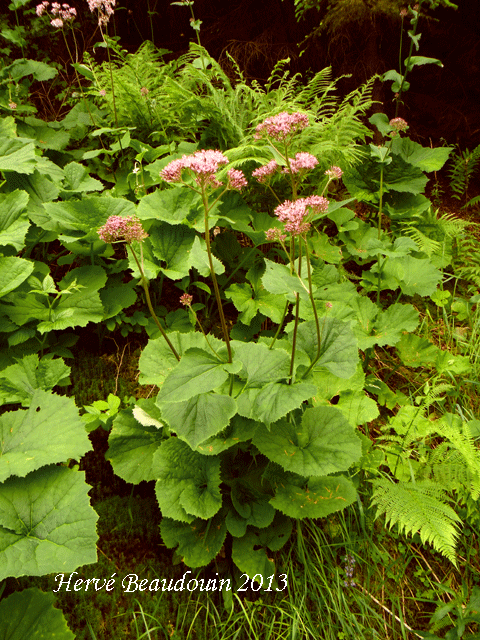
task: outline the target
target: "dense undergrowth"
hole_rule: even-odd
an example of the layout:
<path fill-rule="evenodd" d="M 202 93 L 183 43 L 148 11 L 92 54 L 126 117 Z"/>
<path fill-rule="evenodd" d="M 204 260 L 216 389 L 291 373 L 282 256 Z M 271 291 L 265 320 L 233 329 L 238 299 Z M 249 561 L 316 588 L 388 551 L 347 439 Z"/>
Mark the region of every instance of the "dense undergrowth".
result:
<path fill-rule="evenodd" d="M 279 61 L 265 86 L 245 80 L 239 68 L 232 80 L 197 41 L 184 56 L 170 62 L 149 42 L 130 55 L 106 31 L 113 2 L 94 3 L 107 56 L 104 63 L 73 57 L 75 83 L 60 96 L 69 109 L 55 120 L 38 119 L 28 95 L 35 82 L 56 82 L 54 66 L 21 57 L 2 67 L 0 79 L 0 253 L 0 580 L 0 638 L 27 638 L 30 630 L 61 638 L 175 638 L 476 638 L 480 606 L 478 539 L 480 480 L 478 380 L 480 273 L 476 194 L 470 192 L 479 150 L 452 155 L 452 147 L 425 148 L 407 136 L 408 124 L 397 114 L 372 113 L 372 80 L 341 99 L 329 68 L 305 81 L 288 73 L 288 61 Z M 412 55 L 412 46 L 403 66 L 384 75 L 400 103 L 412 67 L 439 61 Z M 73 11 L 43 2 L 36 16 L 51 19 L 73 48 Z M 443 208 L 438 175 L 448 165 L 453 196 L 464 200 L 460 216 Z M 415 44 L 421 5 L 406 12 Z"/>

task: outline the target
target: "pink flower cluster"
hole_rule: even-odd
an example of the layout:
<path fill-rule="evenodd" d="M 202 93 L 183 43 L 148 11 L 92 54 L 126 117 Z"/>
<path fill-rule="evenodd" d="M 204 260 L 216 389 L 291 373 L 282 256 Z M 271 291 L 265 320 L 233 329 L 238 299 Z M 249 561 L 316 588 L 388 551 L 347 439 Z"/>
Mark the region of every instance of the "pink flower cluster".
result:
<path fill-rule="evenodd" d="M 100 27 L 105 26 L 114 12 L 114 8 L 117 0 L 87 0 L 91 12 L 98 10 L 99 17 L 98 19 L 98 23 Z"/>
<path fill-rule="evenodd" d="M 407 122 L 403 119 L 399 117 L 390 120 L 389 125 L 393 128 L 395 132 L 404 131 L 408 128 L 408 126 Z"/>
<path fill-rule="evenodd" d="M 55 2 L 51 3 L 50 9 L 48 9 L 50 2 L 44 0 L 42 3 L 36 6 L 36 14 L 40 16 L 49 11 L 52 16 L 59 16 L 51 20 L 51 25 L 57 28 L 61 28 L 64 26 L 64 22 L 72 21 L 76 17 L 77 13 L 76 9 L 66 4 L 62 4 Z"/>
<path fill-rule="evenodd" d="M 124 239 L 123 240 L 130 244 L 134 240 L 141 242 L 149 236 L 144 230 L 139 219 L 134 216 L 123 217 L 114 215 L 109 217 L 104 226 L 98 230 L 99 237 L 106 243 L 110 243 Z"/>
<path fill-rule="evenodd" d="M 247 186 L 248 184 L 242 171 L 234 169 L 231 169 L 227 171 L 228 177 L 228 188 L 234 190 L 240 191 L 242 188 Z"/>
<path fill-rule="evenodd" d="M 283 112 L 275 116 L 270 117 L 256 127 L 255 139 L 260 139 L 264 134 L 278 141 L 284 141 L 292 134 L 307 127 L 309 123 L 307 115 L 297 112 L 290 114 L 287 112 Z"/>
<path fill-rule="evenodd" d="M 275 160 L 271 160 L 268 164 L 260 167 L 252 172 L 252 177 L 255 177 L 259 183 L 265 183 L 268 181 L 269 177 L 276 173 L 279 168 L 279 166 Z"/>
<path fill-rule="evenodd" d="M 284 242 L 287 236 L 281 232 L 281 230 L 277 228 L 270 228 L 265 232 L 266 238 L 269 241 L 277 241 Z"/>
<path fill-rule="evenodd" d="M 332 179 L 339 179 L 342 177 L 343 173 L 342 169 L 337 166 L 332 166 L 327 170 L 325 171 L 325 175 L 329 176 Z"/>
<path fill-rule="evenodd" d="M 191 294 L 185 293 L 181 296 L 180 297 L 180 301 L 182 305 L 187 306 L 191 306 L 192 300 L 193 302 L 193 297 Z"/>
<path fill-rule="evenodd" d="M 316 157 L 306 152 L 300 152 L 296 154 L 295 159 L 289 159 L 290 167 L 292 173 L 296 173 L 313 169 L 319 163 Z M 288 173 L 288 169 L 286 167 L 283 171 L 284 173 Z"/>
<path fill-rule="evenodd" d="M 228 160 L 220 151 L 214 150 L 202 150 L 196 152 L 192 155 L 185 155 L 180 159 L 175 160 L 169 163 L 160 173 L 160 177 L 167 182 L 181 182 L 183 169 L 187 169 L 194 173 L 196 182 L 200 186 L 210 186 L 214 188 L 221 186 L 222 184 L 215 175 L 221 165 L 228 164 Z M 228 188 L 239 190 L 248 184 L 242 171 L 233 169 L 228 170 Z"/>
<path fill-rule="evenodd" d="M 274 213 L 280 221 L 285 222 L 285 230 L 293 235 L 300 235 L 307 232 L 310 227 L 310 223 L 305 220 L 310 213 L 316 214 L 327 210 L 329 203 L 327 199 L 321 196 L 312 195 L 306 198 L 300 198 L 293 202 L 287 200 L 276 208 Z"/>

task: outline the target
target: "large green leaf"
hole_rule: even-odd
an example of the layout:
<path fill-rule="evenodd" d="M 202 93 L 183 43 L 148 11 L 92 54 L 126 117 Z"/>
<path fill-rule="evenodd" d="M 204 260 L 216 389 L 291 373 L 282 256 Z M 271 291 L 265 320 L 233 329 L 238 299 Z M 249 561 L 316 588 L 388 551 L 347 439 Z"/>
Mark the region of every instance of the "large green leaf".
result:
<path fill-rule="evenodd" d="M 157 477 L 153 469 L 153 457 L 164 438 L 163 431 L 153 426 L 143 426 L 135 419 L 130 410 L 119 412 L 114 421 L 109 437 L 109 447 L 105 456 L 111 463 L 115 474 L 132 484 L 137 484 L 143 481 L 151 481 Z"/>
<path fill-rule="evenodd" d="M 90 176 L 86 167 L 76 162 L 71 162 L 64 167 L 65 183 L 65 188 L 67 191 L 83 193 L 91 191 L 100 191 L 104 189 L 102 182 Z"/>
<path fill-rule="evenodd" d="M 168 404 L 160 406 L 162 416 L 172 429 L 177 433 L 178 437 L 187 442 L 192 449 L 196 449 L 201 444 L 224 429 L 237 412 L 237 406 L 235 400 L 230 396 L 210 392 L 195 396 L 186 401 Z"/>
<path fill-rule="evenodd" d="M 265 259 L 265 273 L 262 279 L 263 285 L 268 292 L 279 295 L 287 295 L 297 291 L 301 299 L 309 300 L 306 286 L 296 275 L 292 275 L 288 266 Z M 305 269 L 302 273 L 306 273 Z"/>
<path fill-rule="evenodd" d="M 237 414 L 233 416 L 228 425 L 219 433 L 206 440 L 197 446 L 196 451 L 204 455 L 216 455 L 239 443 L 250 440 L 254 435 L 260 423 L 243 417 Z"/>
<path fill-rule="evenodd" d="M 207 565 L 220 551 L 225 540 L 226 532 L 225 517 L 220 511 L 211 520 L 196 519 L 190 523 L 179 522 L 169 518 L 163 517 L 161 525 L 161 535 L 167 548 L 173 548 L 178 546 L 177 552 L 182 558 L 184 563 L 190 567 L 199 567 Z"/>
<path fill-rule="evenodd" d="M 435 290 L 437 286 L 442 279 L 442 273 L 427 259 L 421 259 L 410 256 L 406 256 L 393 260 L 388 260 L 384 268 L 387 277 L 392 277 L 396 279 L 400 288 L 404 294 L 412 296 L 416 294 L 423 296 L 430 296 Z"/>
<path fill-rule="evenodd" d="M 163 221 L 173 225 L 185 223 L 190 215 L 192 210 L 197 211 L 199 196 L 194 192 L 181 186 L 177 186 L 172 188 L 164 190 L 157 190 L 153 193 L 143 197 L 140 201 L 138 207 L 137 214 L 140 219 L 154 219 Z"/>
<path fill-rule="evenodd" d="M 75 640 L 75 635 L 68 629 L 66 621 L 61 611 L 53 606 L 55 599 L 53 593 L 45 593 L 36 588 L 30 588 L 19 592 L 15 592 L 0 602 L 0 640 L 44 640 L 48 638 L 56 640 Z"/>
<path fill-rule="evenodd" d="M 282 548 L 291 535 L 292 525 L 290 518 L 286 518 L 283 514 L 277 512 L 273 521 L 267 528 L 255 529 L 250 527 L 242 538 L 233 538 L 232 549 L 232 559 L 242 572 L 251 580 L 261 583 L 265 589 L 270 584 L 276 588 L 275 564 L 273 558 L 268 557 L 268 550 L 275 552 Z M 277 591 L 282 591 L 286 582 L 281 581 Z M 268 581 L 272 574 L 275 576 L 274 582 Z"/>
<path fill-rule="evenodd" d="M 44 356 L 40 362 L 38 354 L 31 354 L 23 357 L 21 361 L 9 366 L 0 372 L 0 404 L 19 402 L 24 406 L 29 406 L 32 397 L 36 389 L 41 389 L 49 391 L 62 380 L 70 374 L 70 367 L 66 366 L 62 359 L 52 359 Z"/>
<path fill-rule="evenodd" d="M 193 397 L 220 387 L 228 377 L 229 373 L 238 373 L 241 367 L 240 362 L 228 363 L 213 354 L 197 347 L 192 347 L 185 352 L 177 366 L 170 373 L 163 384 L 157 397 L 157 404 L 161 406 L 166 403 L 175 403 L 187 400 Z"/>
<path fill-rule="evenodd" d="M 97 515 L 89 503 L 88 492 L 91 487 L 85 483 L 84 473 L 59 466 L 47 466 L 31 473 L 24 478 L 11 477 L 2 485 L 0 493 L 0 581 L 9 576 L 33 575 L 38 576 L 56 572 L 70 573 L 81 565 L 97 562 L 96 543 L 98 537 L 96 531 Z"/>
<path fill-rule="evenodd" d="M 52 181 L 49 176 L 41 174 L 36 167 L 31 175 L 25 175 L 18 173 L 7 171 L 4 174 L 9 191 L 20 189 L 26 192 L 29 196 L 27 211 L 29 218 L 39 226 L 43 228 L 48 228 L 43 225 L 48 222 L 48 218 L 45 214 L 44 203 L 50 202 L 54 200 L 58 197 L 60 190 L 59 186 Z"/>
<path fill-rule="evenodd" d="M 6 195 L 0 194 L 0 246 L 12 245 L 18 253 L 24 247 L 25 243 L 25 236 L 30 225 L 27 215 L 24 211 L 27 205 L 29 197 L 27 193 L 23 191 L 16 190 Z"/>
<path fill-rule="evenodd" d="M 239 374 L 241 378 L 246 380 L 246 388 L 261 387 L 267 383 L 278 381 L 287 378 L 289 374 L 290 358 L 286 351 L 279 349 L 274 349 L 270 350 L 265 344 L 259 343 L 244 343 L 237 341 L 232 341 L 232 346 L 235 352 L 235 361 L 240 361 L 243 366 L 242 370 Z"/>
<path fill-rule="evenodd" d="M 454 147 L 442 147 L 436 148 L 424 147 L 407 137 L 397 137 L 392 140 L 392 151 L 402 157 L 405 161 L 421 170 L 426 172 L 439 171 L 444 165 Z"/>
<path fill-rule="evenodd" d="M 91 232 L 96 232 L 106 221 L 109 217 L 114 215 L 124 217 L 135 215 L 136 211 L 135 205 L 126 199 L 120 198 L 84 197 L 80 200 L 73 200 L 45 203 L 45 210 L 51 220 L 44 227 L 58 232 L 67 231 L 75 231 L 77 239 L 83 237 Z"/>
<path fill-rule="evenodd" d="M 240 313 L 238 321 L 248 326 L 258 312 L 269 318 L 276 323 L 280 323 L 283 316 L 285 305 L 285 296 L 272 294 L 264 290 L 260 290 L 254 293 L 251 287 L 248 283 L 235 283 L 228 288 L 225 292 L 226 296 L 230 298 L 237 309 Z"/>
<path fill-rule="evenodd" d="M 358 340 L 358 348 L 364 350 L 377 344 L 381 346 L 388 345 L 394 345 L 400 340 L 403 331 L 412 331 L 418 326 L 418 312 L 410 305 L 405 305 L 398 303 L 393 304 L 383 312 L 366 296 L 359 296 L 351 303 L 356 312 L 358 322 L 352 327 Z"/>
<path fill-rule="evenodd" d="M 139 380 L 141 384 L 154 384 L 160 387 L 162 386 L 167 376 L 179 363 L 163 337 L 153 339 L 150 339 L 147 345 L 142 352 L 139 362 L 140 376 Z M 169 339 L 180 357 L 184 354 L 187 349 L 194 347 L 202 348 L 206 346 L 205 337 L 199 332 L 182 333 L 175 331 L 168 333 Z M 209 341 L 213 348 L 217 350 L 225 345 L 223 342 L 209 335 Z"/>
<path fill-rule="evenodd" d="M 198 236 L 195 236 L 194 242 L 190 252 L 191 266 L 196 268 L 199 273 L 204 277 L 210 276 L 211 269 L 206 248 L 206 244 L 204 240 Z M 212 256 L 213 267 L 216 274 L 222 274 L 225 270 L 224 265 L 214 256 Z"/>
<path fill-rule="evenodd" d="M 173 280 L 182 278 L 188 275 L 191 266 L 191 259 L 190 254 L 195 237 L 195 231 L 184 225 L 174 225 L 163 222 L 158 222 L 150 228 L 148 241 L 151 246 L 153 255 L 161 262 L 161 270 L 168 277 Z"/>
<path fill-rule="evenodd" d="M 306 489 L 294 484 L 284 484 L 277 487 L 276 494 L 271 503 L 276 509 L 293 518 L 323 518 L 334 512 L 344 509 L 356 500 L 357 493 L 352 481 L 342 476 L 325 476 L 327 477 L 311 478 Z"/>
<path fill-rule="evenodd" d="M 19 174 L 33 174 L 37 161 L 35 153 L 35 147 L 33 142 L 27 142 L 23 139 L 9 138 L 0 139 L 0 171 L 9 172 L 15 172 Z"/>
<path fill-rule="evenodd" d="M 236 512 L 244 521 L 246 525 L 250 525 L 262 528 L 269 526 L 272 522 L 275 514 L 275 510 L 269 503 L 270 496 L 257 490 L 249 484 L 248 478 L 243 482 L 239 479 L 233 484 L 230 496 Z"/>
<path fill-rule="evenodd" d="M 2 446 L 0 453 L 0 481 L 2 482 L 11 475 L 24 476 L 28 473 L 44 465 L 61 462 L 71 458 L 80 459 L 86 451 L 92 448 L 73 398 L 61 397 L 45 391 L 38 389 L 33 393 L 29 410 L 19 410 L 5 413 L 0 416 L 0 439 Z"/>
<path fill-rule="evenodd" d="M 362 425 L 373 420 L 378 417 L 379 413 L 378 406 L 376 402 L 362 391 L 345 390 L 340 393 L 340 397 L 336 406 L 352 426 Z"/>
<path fill-rule="evenodd" d="M 306 409 L 303 415 L 301 425 L 297 425 L 292 421 L 282 420 L 272 426 L 271 432 L 265 428 L 259 428 L 253 438 L 253 442 L 261 452 L 271 460 L 281 465 L 284 469 L 305 477 L 326 475 L 347 470 L 354 462 L 358 461 L 361 455 L 361 443 L 353 428 L 339 410 L 334 407 L 320 406 Z"/>
<path fill-rule="evenodd" d="M 24 259 L 16 257 L 0 257 L 0 297 L 4 296 L 12 291 L 25 281 L 32 272 L 34 268 L 34 263 Z"/>
<path fill-rule="evenodd" d="M 50 80 L 56 76 L 59 71 L 54 67 L 46 63 L 35 60 L 22 58 L 16 60 L 11 64 L 3 69 L 3 73 L 8 73 L 9 77 L 14 80 L 17 81 L 28 75 L 32 75 L 35 80 L 40 81 L 45 81 Z"/>
<path fill-rule="evenodd" d="M 315 365 L 315 370 L 324 367 L 337 376 L 344 378 L 350 378 L 355 372 L 358 360 L 358 349 L 357 340 L 349 323 L 341 321 L 332 317 L 319 318 L 320 326 L 320 356 Z M 297 340 L 297 346 L 307 353 L 312 362 L 317 356 L 318 344 L 316 325 L 314 321 L 302 322 L 298 327 Z M 289 333 L 289 341 L 292 341 L 293 322 L 286 328 Z"/>
<path fill-rule="evenodd" d="M 109 319 L 119 314 L 121 310 L 131 307 L 137 301 L 137 295 L 134 289 L 134 282 L 133 281 L 119 286 L 108 286 L 102 289 L 99 293 L 101 301 L 104 311 L 103 320 Z"/>
<path fill-rule="evenodd" d="M 313 397 L 317 391 L 317 386 L 303 383 L 296 383 L 292 385 L 285 383 L 278 383 L 274 382 L 260 388 L 253 388 L 247 389 L 237 397 L 238 413 L 243 416 L 262 422 L 268 425 L 278 420 L 284 416 L 289 412 L 301 406 L 307 400 Z"/>
<path fill-rule="evenodd" d="M 220 457 L 203 456 L 193 450 L 184 442 L 177 438 L 170 438 L 162 443 L 153 456 L 153 472 L 157 480 L 155 488 L 158 503 L 163 516 L 186 522 L 191 522 L 197 517 L 204 519 L 210 518 L 218 512 L 222 505 L 222 499 L 220 489 Z"/>
<path fill-rule="evenodd" d="M 72 270 L 58 283 L 61 290 L 65 289 L 75 280 L 80 289 L 71 293 L 62 296 L 51 317 L 38 325 L 38 332 L 43 333 L 53 330 L 60 330 L 70 327 L 85 326 L 90 322 L 100 322 L 105 314 L 99 294 L 99 290 L 106 284 L 107 276 L 103 268 L 99 266 L 83 266 Z"/>

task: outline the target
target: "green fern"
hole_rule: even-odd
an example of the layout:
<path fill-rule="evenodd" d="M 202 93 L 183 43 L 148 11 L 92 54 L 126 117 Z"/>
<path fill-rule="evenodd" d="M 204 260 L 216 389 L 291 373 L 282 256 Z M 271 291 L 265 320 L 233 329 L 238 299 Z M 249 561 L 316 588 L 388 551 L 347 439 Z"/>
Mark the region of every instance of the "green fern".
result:
<path fill-rule="evenodd" d="M 450 187 L 454 193 L 453 197 L 461 200 L 463 196 L 467 200 L 468 189 L 473 176 L 480 166 L 480 144 L 472 152 L 466 149 L 455 155 L 451 158 L 451 165 L 448 171 L 450 182 Z M 464 206 L 470 206 L 469 202 Z"/>
<path fill-rule="evenodd" d="M 396 524 L 401 532 L 408 534 L 419 533 L 422 543 L 429 543 L 457 566 L 455 548 L 459 532 L 458 528 L 461 519 L 447 503 L 448 499 L 442 489 L 434 482 L 428 480 L 416 482 L 401 482 L 396 484 L 389 480 L 379 479 L 373 481 L 374 489 L 372 502 L 377 508 L 376 517 L 385 514 L 387 526 L 391 527 Z"/>

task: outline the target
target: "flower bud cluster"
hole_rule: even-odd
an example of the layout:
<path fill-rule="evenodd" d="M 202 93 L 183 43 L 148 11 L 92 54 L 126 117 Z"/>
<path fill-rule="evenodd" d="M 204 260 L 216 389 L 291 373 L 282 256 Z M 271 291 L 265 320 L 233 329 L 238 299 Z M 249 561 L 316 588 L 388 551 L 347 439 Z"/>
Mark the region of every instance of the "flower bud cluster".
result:
<path fill-rule="evenodd" d="M 292 202 L 287 200 L 276 208 L 274 212 L 280 221 L 285 222 L 284 230 L 294 235 L 300 235 L 306 233 L 310 227 L 310 223 L 306 219 L 310 213 L 316 214 L 327 210 L 329 202 L 325 197 L 315 195 L 305 198 L 300 198 Z"/>
<path fill-rule="evenodd" d="M 287 112 L 283 112 L 275 116 L 270 117 L 256 127 L 255 139 L 259 139 L 264 135 L 272 138 L 278 141 L 284 141 L 294 133 L 305 128 L 309 125 L 308 115 L 298 112 L 291 114 Z"/>
<path fill-rule="evenodd" d="M 110 243 L 122 240 L 130 244 L 134 240 L 141 242 L 149 236 L 144 230 L 139 219 L 134 216 L 123 217 L 114 215 L 109 217 L 104 226 L 98 230 L 99 237 L 106 243 Z"/>
<path fill-rule="evenodd" d="M 105 26 L 114 12 L 114 8 L 117 0 L 87 0 L 91 12 L 98 10 L 99 17 L 98 19 L 98 23 L 100 27 Z"/>
<path fill-rule="evenodd" d="M 76 17 L 77 13 L 76 9 L 67 4 L 62 4 L 55 2 L 51 3 L 45 0 L 42 3 L 36 6 L 36 12 L 37 16 L 42 16 L 45 12 L 49 12 L 53 16 L 58 16 L 51 20 L 50 24 L 57 28 L 62 28 L 65 22 L 71 21 Z"/>
<path fill-rule="evenodd" d="M 213 188 L 220 187 L 223 183 L 218 180 L 215 175 L 221 165 L 228 164 L 229 160 L 220 151 L 214 150 L 203 150 L 195 152 L 193 155 L 185 155 L 181 158 L 170 162 L 160 173 L 160 177 L 167 182 L 182 182 L 182 172 L 186 169 L 190 170 L 195 176 L 196 183 L 201 187 L 209 186 Z M 231 168 L 228 172 L 228 184 L 227 188 L 232 189 L 240 190 L 248 184 L 242 171 Z"/>
<path fill-rule="evenodd" d="M 397 131 L 398 132 L 404 131 L 409 128 L 407 122 L 403 119 L 399 117 L 390 120 L 389 125 L 393 128 L 394 132 L 392 135 L 396 135 Z"/>
<path fill-rule="evenodd" d="M 332 179 L 341 179 L 343 173 L 342 169 L 337 166 L 332 165 L 329 169 L 325 171 L 325 175 L 329 176 Z"/>

